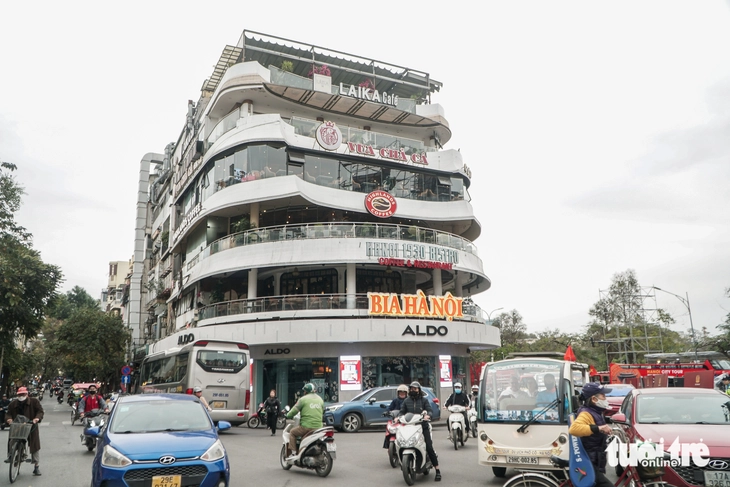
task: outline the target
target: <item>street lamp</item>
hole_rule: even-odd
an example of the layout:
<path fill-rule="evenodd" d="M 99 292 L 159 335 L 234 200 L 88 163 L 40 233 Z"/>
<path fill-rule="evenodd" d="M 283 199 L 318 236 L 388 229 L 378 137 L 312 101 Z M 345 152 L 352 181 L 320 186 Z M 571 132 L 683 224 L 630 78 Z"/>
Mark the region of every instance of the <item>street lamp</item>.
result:
<path fill-rule="evenodd" d="M 487 313 L 488 321 L 490 324 L 491 322 L 491 314 L 497 311 L 504 309 L 505 308 L 502 307 L 495 309 Z"/>
<path fill-rule="evenodd" d="M 679 295 L 662 289 L 655 286 L 652 286 L 653 289 L 661 291 L 674 296 L 680 300 L 684 304 L 688 311 L 690 322 L 692 336 L 692 340 L 695 353 L 695 360 L 699 361 L 695 331 L 693 325 L 691 310 L 687 291 L 686 293 L 686 298 Z"/>

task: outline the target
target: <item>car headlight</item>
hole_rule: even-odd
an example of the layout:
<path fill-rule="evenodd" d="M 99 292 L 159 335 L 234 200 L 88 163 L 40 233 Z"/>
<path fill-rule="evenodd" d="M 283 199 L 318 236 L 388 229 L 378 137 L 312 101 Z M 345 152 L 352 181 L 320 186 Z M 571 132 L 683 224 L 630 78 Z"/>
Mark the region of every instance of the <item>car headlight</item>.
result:
<path fill-rule="evenodd" d="M 333 406 L 328 406 L 325 408 L 326 412 L 333 412 L 333 413 L 343 407 L 345 405 L 331 405 Z"/>
<path fill-rule="evenodd" d="M 220 440 L 217 440 L 201 457 L 202 460 L 207 461 L 217 461 L 225 456 L 225 450 Z"/>
<path fill-rule="evenodd" d="M 101 461 L 102 465 L 109 467 L 124 467 L 132 464 L 132 461 L 112 447 L 108 445 L 106 445 L 103 450 Z"/>

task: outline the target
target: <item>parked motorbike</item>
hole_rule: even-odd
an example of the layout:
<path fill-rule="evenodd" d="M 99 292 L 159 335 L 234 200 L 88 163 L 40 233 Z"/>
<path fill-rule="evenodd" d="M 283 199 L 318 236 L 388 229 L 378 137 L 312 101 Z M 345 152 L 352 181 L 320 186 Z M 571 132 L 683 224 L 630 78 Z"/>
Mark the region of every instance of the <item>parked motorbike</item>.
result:
<path fill-rule="evenodd" d="M 471 407 L 468 411 L 467 414 L 469 421 L 471 436 L 476 439 L 477 435 L 477 412 L 475 407 Z"/>
<path fill-rule="evenodd" d="M 407 485 L 411 486 L 414 484 L 417 474 L 428 475 L 432 467 L 430 460 L 427 454 L 426 443 L 422 433 L 423 414 L 408 413 L 398 419 L 400 426 L 396 431 L 396 441 L 398 449 L 398 454 L 401 464 L 402 473 Z"/>
<path fill-rule="evenodd" d="M 452 405 L 447 408 L 451 413 L 449 416 L 448 421 L 451 439 L 454 445 L 454 449 L 458 451 L 459 444 L 463 447 L 468 438 L 468 434 L 466 430 L 466 425 L 463 413 L 467 410 L 464 406 L 456 405 Z"/>
<path fill-rule="evenodd" d="M 400 423 L 396 419 L 399 414 L 399 411 L 389 411 L 383 413 L 383 416 L 392 418 L 388 420 L 386 427 L 386 441 L 389 446 L 387 451 L 391 468 L 397 468 L 400 464 L 396 442 L 396 430 L 400 427 Z"/>
<path fill-rule="evenodd" d="M 103 410 L 96 408 L 88 412 L 86 412 L 82 422 L 84 426 L 84 431 L 80 436 L 82 445 L 83 443 L 89 451 L 93 451 L 96 445 L 96 437 L 87 434 L 88 428 L 95 427 L 100 427 L 104 425 L 104 421 Z"/>
<path fill-rule="evenodd" d="M 256 413 L 252 414 L 247 423 L 248 427 L 254 429 L 261 425 L 267 425 L 267 412 L 263 407 L 263 403 L 261 403 Z M 286 417 L 284 411 L 280 410 L 277 417 L 276 428 L 279 429 L 283 429 L 286 425 Z"/>
<path fill-rule="evenodd" d="M 288 470 L 293 466 L 308 469 L 315 470 L 318 476 L 325 477 L 331 472 L 333 466 L 333 462 L 336 457 L 336 445 L 334 441 L 334 427 L 322 427 L 307 435 L 303 438 L 297 440 L 298 452 L 292 459 L 287 460 L 287 449 L 289 444 L 290 432 L 294 427 L 299 425 L 299 416 L 297 416 L 294 422 L 287 425 L 282 434 L 283 443 L 280 455 L 280 463 L 283 469 Z"/>

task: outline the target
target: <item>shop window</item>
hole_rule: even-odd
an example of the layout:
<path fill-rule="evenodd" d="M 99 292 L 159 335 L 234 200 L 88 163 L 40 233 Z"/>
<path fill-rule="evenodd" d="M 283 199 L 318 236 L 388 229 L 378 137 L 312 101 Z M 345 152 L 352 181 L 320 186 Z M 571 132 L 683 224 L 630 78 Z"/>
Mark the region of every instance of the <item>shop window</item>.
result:
<path fill-rule="evenodd" d="M 383 270 L 372 270 L 358 269 L 356 275 L 356 293 L 376 292 L 385 293 L 401 293 L 402 289 L 401 276 L 399 272 Z"/>
<path fill-rule="evenodd" d="M 333 294 L 337 292 L 337 284 L 338 274 L 336 269 L 322 269 L 324 270 L 306 271 L 300 271 L 283 274 L 280 281 L 280 289 L 282 295 L 314 294 Z"/>
<path fill-rule="evenodd" d="M 256 391 L 259 398 L 267 397 L 270 390 L 274 389 L 282 404 L 288 404 L 292 405 L 300 398 L 302 387 L 307 383 L 314 384 L 316 392 L 326 402 L 336 402 L 338 398 L 338 358 L 300 358 L 299 359 L 269 360 L 263 360 L 261 389 Z"/>
<path fill-rule="evenodd" d="M 419 381 L 422 386 L 434 388 L 438 385 L 436 363 L 436 357 L 409 357 L 363 357 L 363 371 L 364 389 L 382 386 L 389 386 L 403 384 L 408 384 L 413 381 Z"/>

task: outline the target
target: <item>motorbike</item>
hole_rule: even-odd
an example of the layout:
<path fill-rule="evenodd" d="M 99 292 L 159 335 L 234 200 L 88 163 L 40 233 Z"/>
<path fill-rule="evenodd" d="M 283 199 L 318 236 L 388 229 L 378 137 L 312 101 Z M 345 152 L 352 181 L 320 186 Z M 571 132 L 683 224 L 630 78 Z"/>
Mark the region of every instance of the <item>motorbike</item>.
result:
<path fill-rule="evenodd" d="M 254 429 L 261 425 L 267 425 L 267 413 L 263 406 L 263 403 L 261 403 L 256 413 L 252 414 L 247 423 L 248 427 Z M 277 417 L 276 428 L 279 429 L 283 429 L 286 425 L 286 417 L 284 411 L 280 410 Z"/>
<path fill-rule="evenodd" d="M 68 405 L 72 406 L 76 401 L 76 398 L 73 392 L 69 392 L 67 397 L 67 401 Z"/>
<path fill-rule="evenodd" d="M 447 408 L 451 414 L 449 415 L 448 422 L 450 430 L 450 435 L 454 445 L 454 449 L 458 451 L 459 444 L 463 447 L 468 438 L 465 421 L 463 413 L 467 410 L 464 406 L 456 405 L 452 405 Z"/>
<path fill-rule="evenodd" d="M 302 438 L 297 440 L 298 452 L 293 458 L 288 460 L 287 453 L 291 431 L 294 427 L 299 425 L 299 416 L 297 416 L 294 422 L 287 425 L 282 434 L 283 445 L 280 454 L 280 463 L 283 469 L 288 471 L 293 466 L 314 470 L 319 477 L 326 477 L 331 471 L 333 466 L 333 462 L 336 457 L 336 445 L 334 441 L 334 428 L 329 426 L 320 428 Z"/>
<path fill-rule="evenodd" d="M 96 408 L 86 413 L 82 421 L 84 426 L 84 431 L 80 436 L 81 442 L 89 451 L 93 451 L 96 445 L 96 437 L 87 434 L 87 428 L 100 427 L 104 425 L 105 421 L 104 422 L 103 410 Z"/>
<path fill-rule="evenodd" d="M 79 416 L 78 407 L 78 403 L 75 402 L 72 406 L 71 417 L 71 425 L 73 426 L 76 421 L 79 420 L 80 414 Z"/>
<path fill-rule="evenodd" d="M 396 432 L 400 425 L 400 424 L 396 419 L 400 411 L 395 411 L 390 411 L 382 413 L 384 417 L 390 417 L 386 426 L 386 440 L 388 444 L 388 456 L 391 467 L 396 469 L 400 464 L 396 442 Z"/>
<path fill-rule="evenodd" d="M 477 438 L 477 412 L 475 407 L 471 407 L 468 411 L 467 415 L 469 420 L 470 430 L 472 438 Z"/>
<path fill-rule="evenodd" d="M 59 391 L 57 395 L 57 398 L 58 404 L 62 404 L 63 402 L 63 393 Z"/>
<path fill-rule="evenodd" d="M 427 454 L 426 443 L 422 432 L 423 414 L 408 413 L 398 419 L 400 426 L 396 431 L 396 441 L 398 449 L 398 454 L 404 479 L 409 486 L 413 485 L 418 474 L 428 475 L 432 467 L 431 462 Z M 426 426 L 430 428 L 430 423 Z"/>

